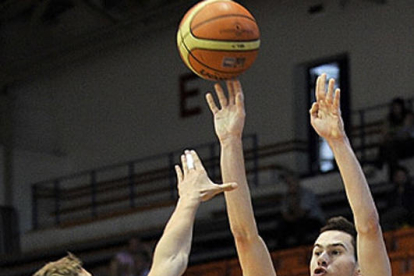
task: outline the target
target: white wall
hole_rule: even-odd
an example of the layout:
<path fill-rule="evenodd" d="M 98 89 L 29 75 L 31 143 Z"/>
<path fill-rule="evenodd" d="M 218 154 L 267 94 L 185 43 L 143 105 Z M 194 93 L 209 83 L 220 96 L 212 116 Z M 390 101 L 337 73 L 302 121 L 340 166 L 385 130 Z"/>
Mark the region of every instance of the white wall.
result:
<path fill-rule="evenodd" d="M 188 71 L 179 58 L 175 43 L 176 25 L 137 38 L 129 43 L 72 63 L 68 62 L 58 70 L 14 84 L 11 90 L 16 99 L 17 140 L 21 150 L 16 153 L 15 164 L 16 197 L 15 204 L 20 214 L 22 234 L 30 230 L 30 184 L 36 181 L 117 162 L 160 153 L 214 140 L 212 119 L 203 98 L 204 92 L 212 89 L 212 83 L 200 80 L 191 85 L 199 86 L 201 93 L 199 97 L 191 100 L 191 105 L 200 105 L 204 109 L 201 115 L 187 119 L 179 119 L 178 75 Z M 297 69 L 301 64 L 342 53 L 348 53 L 350 60 L 350 80 L 352 109 L 383 103 L 397 95 L 406 97 L 413 95 L 414 85 L 413 71 L 414 59 L 412 27 L 414 20 L 414 0 L 390 0 L 383 6 L 370 1 L 351 1 L 343 8 L 339 6 L 339 1 L 325 1 L 325 12 L 313 16 L 307 13 L 309 2 L 300 0 L 271 1 L 242 1 L 255 16 L 261 29 L 262 44 L 258 59 L 248 72 L 241 77 L 246 96 L 247 119 L 245 133 L 258 133 L 261 145 L 298 138 L 305 139 L 308 107 L 303 100 L 306 95 L 301 85 L 297 85 Z M 292 160 L 288 164 L 294 166 L 298 160 Z"/>

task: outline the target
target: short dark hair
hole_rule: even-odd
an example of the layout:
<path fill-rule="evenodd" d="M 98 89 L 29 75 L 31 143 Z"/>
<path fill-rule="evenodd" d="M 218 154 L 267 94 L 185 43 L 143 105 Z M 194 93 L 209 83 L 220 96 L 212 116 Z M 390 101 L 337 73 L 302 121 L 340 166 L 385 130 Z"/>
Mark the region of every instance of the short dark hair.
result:
<path fill-rule="evenodd" d="M 341 231 L 351 235 L 352 239 L 352 244 L 354 248 L 354 252 L 355 260 L 358 260 L 357 255 L 356 240 L 357 236 L 357 232 L 355 227 L 353 223 L 348 220 L 345 217 L 339 216 L 335 217 L 333 217 L 329 219 L 325 225 L 320 230 L 320 234 L 324 232 L 332 230 Z"/>

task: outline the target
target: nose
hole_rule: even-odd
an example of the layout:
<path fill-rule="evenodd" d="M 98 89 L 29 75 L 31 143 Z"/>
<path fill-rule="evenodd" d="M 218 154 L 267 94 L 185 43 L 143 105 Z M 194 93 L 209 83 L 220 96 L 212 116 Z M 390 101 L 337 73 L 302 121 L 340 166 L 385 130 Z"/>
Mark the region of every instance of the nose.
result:
<path fill-rule="evenodd" d="M 324 252 L 318 256 L 317 262 L 318 266 L 326 267 L 328 264 L 328 257 L 326 253 Z"/>

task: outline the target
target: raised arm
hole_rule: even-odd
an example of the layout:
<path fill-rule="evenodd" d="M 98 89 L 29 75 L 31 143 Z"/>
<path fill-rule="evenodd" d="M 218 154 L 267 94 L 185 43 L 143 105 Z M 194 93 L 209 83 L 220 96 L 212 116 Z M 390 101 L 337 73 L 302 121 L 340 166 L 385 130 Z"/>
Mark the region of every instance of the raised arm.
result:
<path fill-rule="evenodd" d="M 360 269 L 363 276 L 391 276 L 390 264 L 383 238 L 382 231 L 379 222 L 379 216 L 367 182 L 360 165 L 351 147 L 350 142 L 345 132 L 340 107 L 340 90 L 338 89 L 334 92 L 335 81 L 330 78 L 327 91 L 326 93 L 326 74 L 322 74 L 317 80 L 315 92 L 316 101 L 310 110 L 311 123 L 316 132 L 327 141 L 334 154 L 345 188 L 346 194 L 354 216 L 354 220 L 357 233 L 357 249 Z"/>
<path fill-rule="evenodd" d="M 218 185 L 211 182 L 200 160 L 194 151 L 187 151 L 181 157 L 183 171 L 179 166 L 175 166 L 178 183 L 179 199 L 175 209 L 165 228 L 164 232 L 157 245 L 154 252 L 153 262 L 148 276 L 178 276 L 183 274 L 188 264 L 188 259 L 191 247 L 194 220 L 198 207 L 202 201 L 207 201 L 219 193 L 226 191 L 230 191 L 236 188 L 237 184 L 233 183 Z"/>
<path fill-rule="evenodd" d="M 254 216 L 250 194 L 245 172 L 242 142 L 242 134 L 245 120 L 244 99 L 241 85 L 239 81 L 227 81 L 228 98 L 226 97 L 222 88 L 219 84 L 215 84 L 215 91 L 219 101 L 220 107 L 216 106 L 212 93 L 207 93 L 206 98 L 207 102 L 214 116 L 214 120 L 215 130 L 221 145 L 221 170 L 223 182 L 236 182 L 239 186 L 236 191 L 229 193 L 225 193 L 226 204 L 231 230 L 233 234 L 239 259 L 244 276 L 270 276 L 275 275 L 274 268 L 267 247 L 259 235 Z"/>

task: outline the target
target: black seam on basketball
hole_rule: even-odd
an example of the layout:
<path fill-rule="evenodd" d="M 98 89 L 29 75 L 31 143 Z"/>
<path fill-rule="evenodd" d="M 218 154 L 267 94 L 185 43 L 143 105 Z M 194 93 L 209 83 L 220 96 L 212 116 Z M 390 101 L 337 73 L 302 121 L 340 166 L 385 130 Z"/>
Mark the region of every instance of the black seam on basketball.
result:
<path fill-rule="evenodd" d="M 227 14 L 229 15 L 225 15 L 212 18 L 202 22 L 198 24 L 193 27 L 191 27 L 191 21 L 189 25 L 190 32 L 194 37 L 198 37 L 196 36 L 195 36 L 193 31 L 194 31 L 198 28 L 210 22 L 220 18 L 223 18 L 235 16 L 243 18 L 248 19 L 256 23 L 257 22 L 253 19 L 249 17 L 243 15 L 237 14 Z"/>
<path fill-rule="evenodd" d="M 231 40 L 215 39 L 211 38 L 199 37 L 194 36 L 194 34 L 190 31 L 191 32 L 187 32 L 183 37 L 182 35 L 182 41 L 184 41 L 185 40 L 187 36 L 191 34 L 195 39 L 202 40 L 215 41 L 219 41 L 225 43 L 248 43 L 257 41 L 260 42 L 260 38 L 253 39 L 249 40 Z"/>
<path fill-rule="evenodd" d="M 211 70 L 212 76 L 205 76 L 206 78 L 211 79 L 226 79 L 224 76 L 234 75 L 238 75 L 246 71 L 246 68 L 231 72 L 219 70 L 211 67 L 206 64 L 198 59 L 191 51 L 198 50 L 203 50 L 219 52 L 242 53 L 247 53 L 251 52 L 258 51 L 259 47 L 255 49 L 243 50 L 238 49 L 233 50 L 196 48 L 190 50 L 185 43 L 187 36 L 191 34 L 195 39 L 203 40 L 218 41 L 226 43 L 250 43 L 255 41 L 260 42 L 260 36 L 254 39 L 244 40 L 233 40 L 213 39 L 206 37 L 199 37 L 195 36 L 193 31 L 210 22 L 221 18 L 234 17 L 241 19 L 246 20 L 253 22 L 257 25 L 255 18 L 250 13 L 244 14 L 240 14 L 236 13 L 217 16 L 206 20 L 196 25 L 192 28 L 191 25 L 195 17 L 205 8 L 210 5 L 221 3 L 226 3 L 229 1 L 215 1 L 217 2 L 210 3 L 206 5 L 202 8 L 195 12 L 191 19 L 189 19 L 189 28 L 185 33 L 181 32 L 181 42 L 182 46 L 187 52 L 187 58 L 190 68 L 198 74 L 203 75 L 202 70 Z M 201 67 L 200 70 L 195 70 L 194 66 L 194 62 L 198 63 Z M 216 76 L 216 74 L 223 74 L 223 77 Z M 251 63 L 249 67 L 252 65 Z"/>
<path fill-rule="evenodd" d="M 192 32 L 190 27 L 190 31 L 184 34 L 183 36 L 183 32 L 181 32 L 181 36 L 183 43 L 184 41 L 189 34 L 190 36 L 190 34 L 196 39 L 204 40 L 217 41 L 228 43 L 241 43 L 245 42 L 248 43 L 258 41 L 260 41 L 260 37 L 258 38 L 247 40 L 231 40 L 215 39 L 211 38 L 199 37 L 195 36 Z"/>
<path fill-rule="evenodd" d="M 226 14 L 224 15 L 218 16 L 211 18 L 196 25 L 191 28 L 192 29 L 197 29 L 198 27 L 215 20 L 228 17 L 239 17 L 247 19 L 257 24 L 257 23 L 254 18 L 245 15 L 237 14 Z M 190 27 L 191 25 L 192 20 L 190 23 Z M 193 16 L 192 21 L 194 18 Z"/>
<path fill-rule="evenodd" d="M 211 67 L 206 64 L 202 62 L 193 55 L 192 52 L 188 51 L 188 49 L 185 45 L 185 47 L 187 50 L 187 51 L 194 59 L 195 60 L 202 65 L 207 68 L 220 73 L 231 74 L 235 74 L 242 73 L 247 69 L 243 69 L 239 71 L 235 71 L 231 72 L 221 71 Z M 256 51 L 259 49 L 254 49 L 256 50 L 240 51 L 230 51 L 233 52 L 243 52 L 243 53 Z M 215 50 L 199 48 L 194 48 L 197 49 L 213 51 L 224 51 L 222 50 Z M 189 62 L 191 65 L 191 62 L 189 58 Z M 184 43 L 183 43 L 184 45 L 186 44 Z"/>

